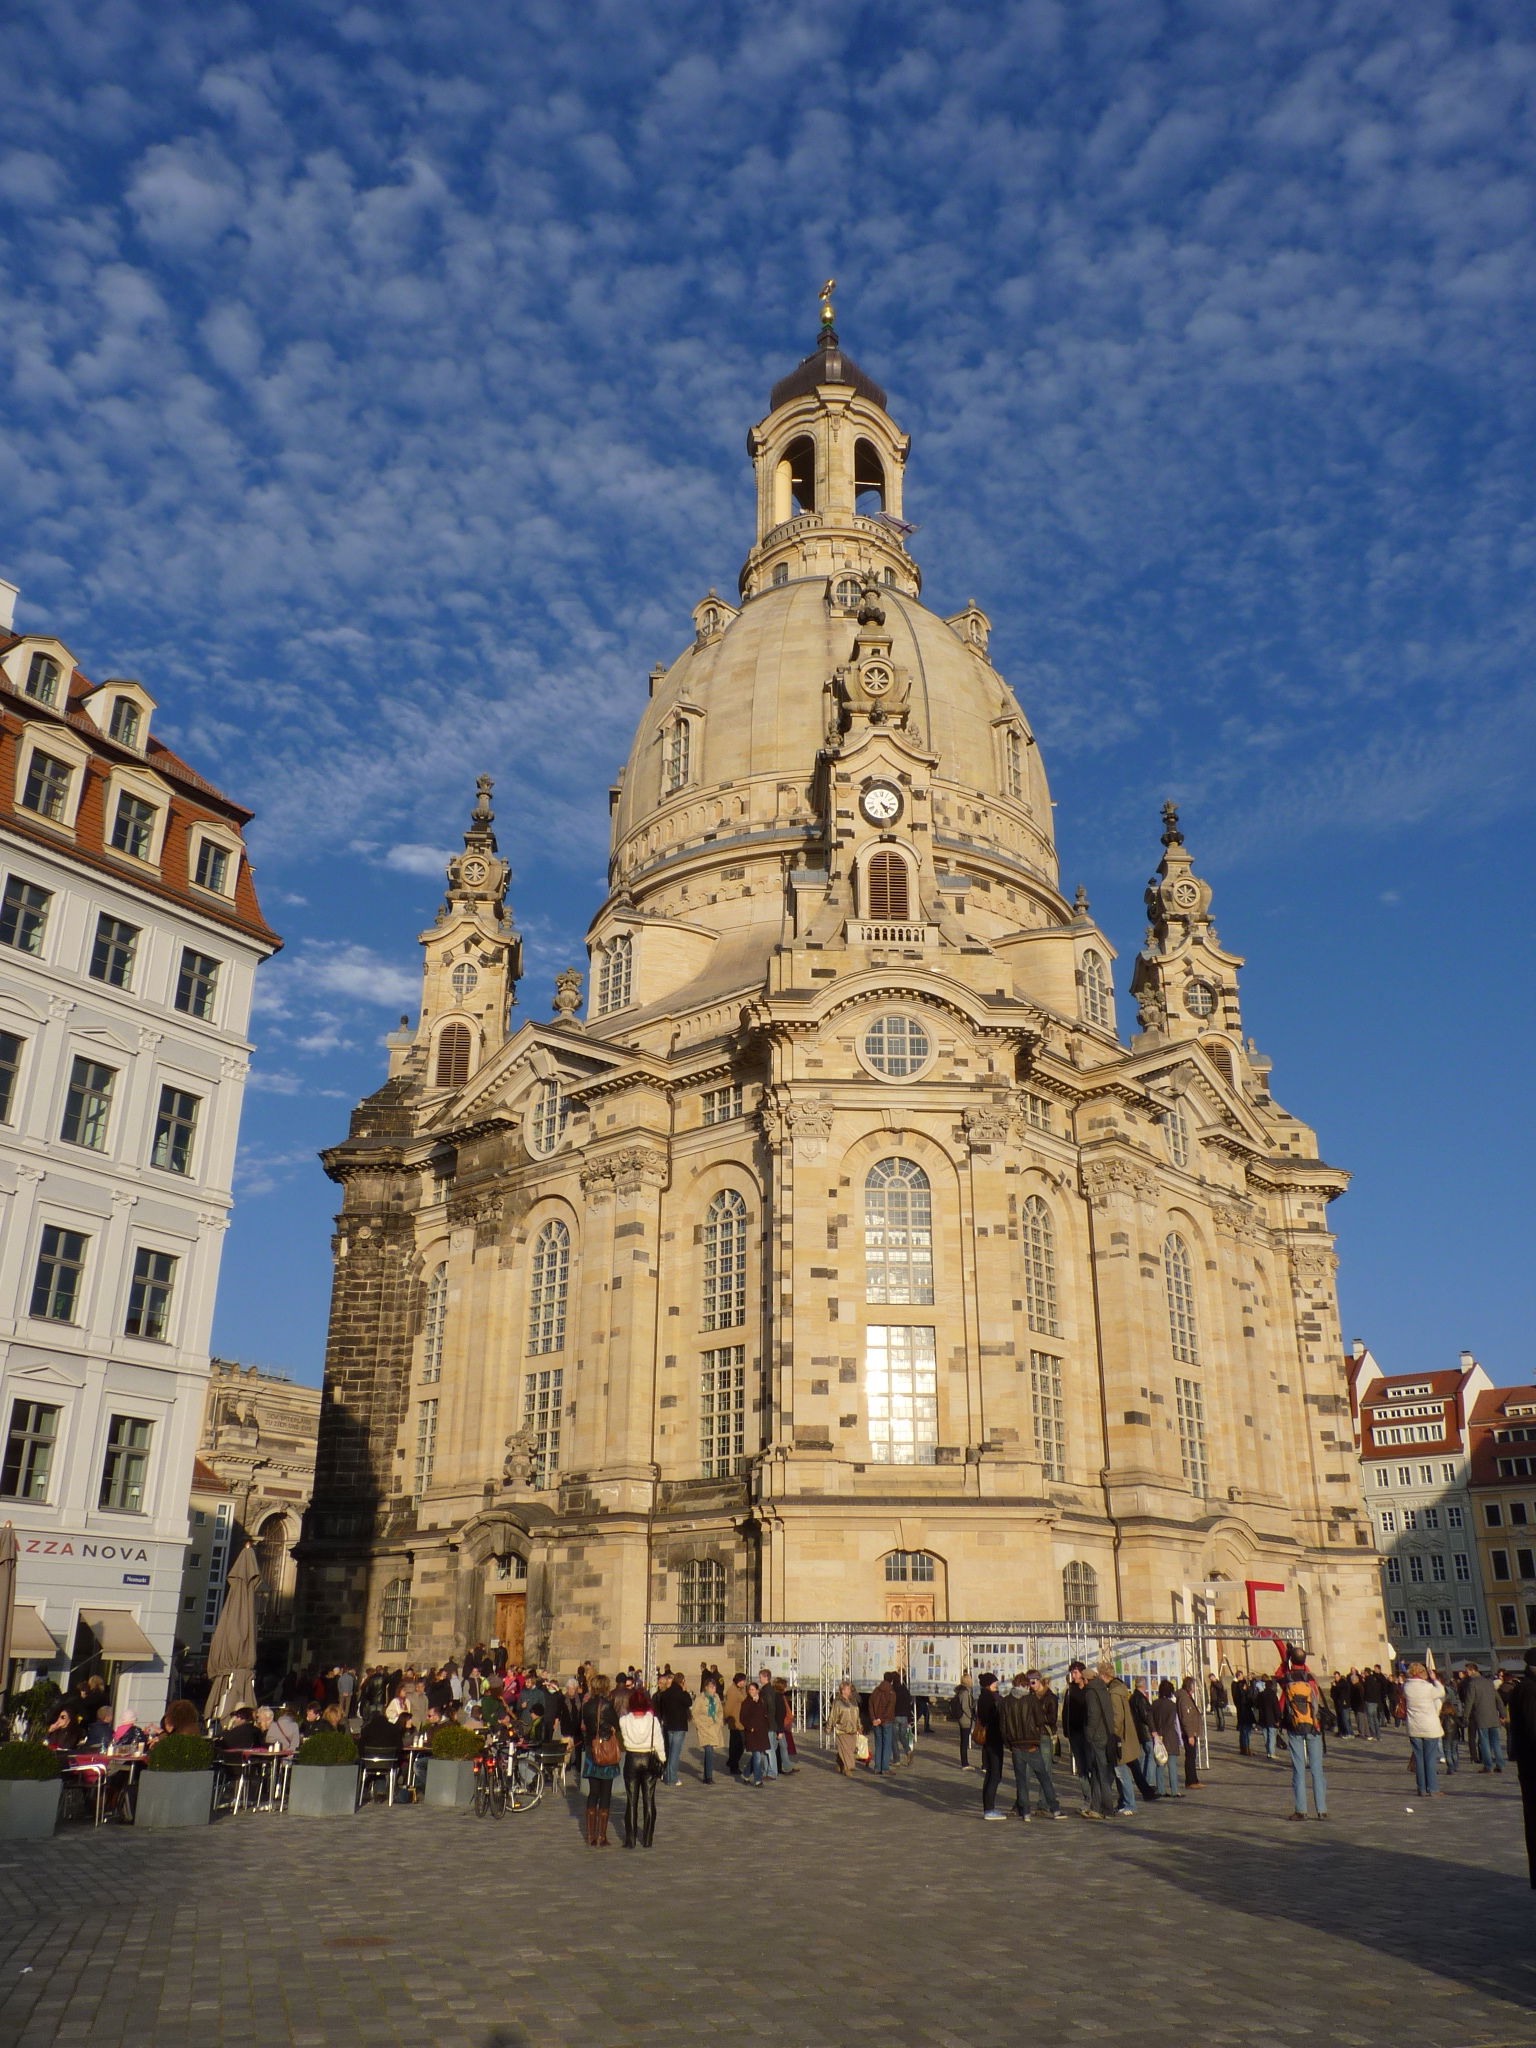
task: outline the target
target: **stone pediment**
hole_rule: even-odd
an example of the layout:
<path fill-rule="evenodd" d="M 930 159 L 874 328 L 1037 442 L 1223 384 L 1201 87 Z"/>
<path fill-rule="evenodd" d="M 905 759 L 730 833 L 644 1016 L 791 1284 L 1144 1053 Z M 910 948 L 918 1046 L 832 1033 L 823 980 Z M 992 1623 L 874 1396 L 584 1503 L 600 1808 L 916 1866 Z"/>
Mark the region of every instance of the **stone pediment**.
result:
<path fill-rule="evenodd" d="M 531 1023 L 523 1026 L 461 1089 L 438 1105 L 426 1129 L 430 1132 L 446 1131 L 491 1117 L 520 1115 L 533 1084 L 542 1079 L 560 1079 L 573 1087 L 628 1063 L 634 1056 L 617 1048 L 605 1048 L 600 1040 L 583 1041 L 579 1049 L 558 1032 Z"/>

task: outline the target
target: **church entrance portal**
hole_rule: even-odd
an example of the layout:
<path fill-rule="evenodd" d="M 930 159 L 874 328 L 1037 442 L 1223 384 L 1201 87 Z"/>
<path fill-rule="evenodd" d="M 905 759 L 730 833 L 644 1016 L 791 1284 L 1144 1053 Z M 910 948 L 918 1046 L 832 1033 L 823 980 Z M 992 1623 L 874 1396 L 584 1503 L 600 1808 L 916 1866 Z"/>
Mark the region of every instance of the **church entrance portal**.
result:
<path fill-rule="evenodd" d="M 498 1593 L 495 1597 L 495 1636 L 504 1647 L 509 1665 L 519 1665 L 523 1662 L 527 1597 L 525 1592 L 512 1593 Z"/>

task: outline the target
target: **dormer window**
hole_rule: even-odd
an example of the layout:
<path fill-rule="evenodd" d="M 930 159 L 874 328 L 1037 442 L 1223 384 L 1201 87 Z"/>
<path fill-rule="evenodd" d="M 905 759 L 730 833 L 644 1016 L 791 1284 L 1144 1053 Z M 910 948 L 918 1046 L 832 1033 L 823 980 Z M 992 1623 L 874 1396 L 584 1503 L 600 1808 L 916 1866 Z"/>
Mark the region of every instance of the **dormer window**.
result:
<path fill-rule="evenodd" d="M 862 585 L 858 578 L 844 576 L 836 580 L 832 594 L 834 606 L 845 611 L 856 611 L 860 603 L 862 595 Z"/>
<path fill-rule="evenodd" d="M 25 694 L 39 702 L 51 706 L 57 703 L 62 670 L 59 661 L 44 653 L 38 651 L 31 658 L 24 687 Z"/>
<path fill-rule="evenodd" d="M 629 934 L 621 933 L 602 946 L 598 980 L 598 1014 L 605 1015 L 628 1006 L 632 995 L 632 941 Z"/>
<path fill-rule="evenodd" d="M 1024 792 L 1024 746 L 1022 735 L 1014 728 L 1009 728 L 1004 735 L 1004 765 L 1006 794 L 1014 800 L 1022 799 Z"/>
<path fill-rule="evenodd" d="M 789 578 L 789 568 L 786 562 L 781 561 L 775 564 L 771 577 L 772 586 L 776 588 L 787 585 Z"/>
<path fill-rule="evenodd" d="M 64 823 L 68 804 L 72 772 L 70 764 L 37 748 L 32 754 L 20 801 L 23 807 L 52 822 Z"/>
<path fill-rule="evenodd" d="M 673 721 L 666 737 L 664 780 L 664 794 L 671 794 L 686 786 L 690 779 L 691 767 L 691 728 L 687 718 L 679 717 Z"/>
<path fill-rule="evenodd" d="M 119 696 L 113 700 L 109 722 L 109 736 L 126 746 L 135 748 L 139 746 L 142 727 L 142 714 L 139 706 L 131 697 Z"/>
<path fill-rule="evenodd" d="M 1080 980 L 1082 1018 L 1090 1025 L 1106 1029 L 1111 1028 L 1111 985 L 1107 966 L 1103 956 L 1090 948 L 1082 956 Z"/>
<path fill-rule="evenodd" d="M 228 848 L 209 838 L 205 837 L 198 840 L 194 862 L 193 879 L 198 887 L 223 895 L 228 894 L 232 867 L 232 856 Z"/>
<path fill-rule="evenodd" d="M 141 798 L 125 792 L 120 794 L 111 834 L 111 844 L 114 849 L 136 859 L 147 861 L 151 859 L 156 818 L 155 807 Z"/>

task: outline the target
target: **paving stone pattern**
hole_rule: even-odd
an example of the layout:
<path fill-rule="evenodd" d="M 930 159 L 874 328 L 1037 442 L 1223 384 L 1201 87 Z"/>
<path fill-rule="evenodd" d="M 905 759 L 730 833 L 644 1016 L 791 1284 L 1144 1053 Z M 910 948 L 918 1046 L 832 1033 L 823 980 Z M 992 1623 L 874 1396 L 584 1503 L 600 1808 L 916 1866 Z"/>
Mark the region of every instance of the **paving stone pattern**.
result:
<path fill-rule="evenodd" d="M 433 1808 L 375 1808 L 348 1820 L 246 1815 L 188 1835 L 74 1830 L 43 1845 L 0 1844 L 0 2043 L 6 2048 L 232 2048 L 559 2047 L 672 2048 L 702 2028 L 794 2048 L 875 2041 L 888 2048 L 963 2048 L 1013 2038 L 1287 2048 L 1302 2044 L 1536 2048 L 1536 1900 L 1525 1871 L 1516 1780 L 1464 1772 L 1429 1806 L 1414 1797 L 1402 1738 L 1334 1751 L 1329 1822 L 1290 1823 L 1289 1768 L 1238 1759 L 1231 1734 L 1218 1739 L 1209 1785 L 1125 1822 L 983 1825 L 977 1776 L 961 1774 L 939 1725 L 914 1765 L 886 1780 L 839 1781 L 818 1753 L 791 1779 L 753 1791 L 728 1781 L 661 1789 L 655 1849 L 588 1851 L 573 1799 L 497 1820 Z"/>

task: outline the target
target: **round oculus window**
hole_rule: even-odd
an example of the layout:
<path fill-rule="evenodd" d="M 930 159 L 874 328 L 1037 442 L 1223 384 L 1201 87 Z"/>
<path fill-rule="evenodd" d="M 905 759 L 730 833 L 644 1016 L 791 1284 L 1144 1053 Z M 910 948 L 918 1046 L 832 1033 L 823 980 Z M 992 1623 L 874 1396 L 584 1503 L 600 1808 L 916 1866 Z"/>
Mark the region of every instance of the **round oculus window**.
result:
<path fill-rule="evenodd" d="M 1209 1018 L 1214 1014 L 1217 1006 L 1217 992 L 1209 983 L 1197 981 L 1190 984 L 1185 993 L 1185 1006 L 1191 1014 L 1199 1018 Z"/>
<path fill-rule="evenodd" d="M 926 1066 L 933 1053 L 933 1041 L 927 1029 L 914 1018 L 894 1012 L 876 1019 L 866 1030 L 862 1043 L 863 1058 L 875 1072 L 892 1079 L 908 1079 Z"/>
<path fill-rule="evenodd" d="M 478 982 L 478 972 L 472 963 L 462 962 L 454 968 L 451 979 L 453 991 L 456 997 L 462 1000 L 474 991 Z"/>
<path fill-rule="evenodd" d="M 1188 880 L 1183 880 L 1174 884 L 1169 893 L 1174 903 L 1182 908 L 1190 908 L 1198 903 L 1200 893 L 1198 884 Z"/>
<path fill-rule="evenodd" d="M 471 858 L 462 862 L 460 872 L 462 882 L 468 887 L 480 887 L 486 880 L 489 872 L 488 863 L 478 858 Z"/>

